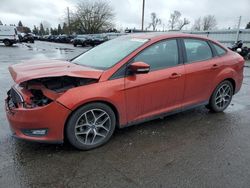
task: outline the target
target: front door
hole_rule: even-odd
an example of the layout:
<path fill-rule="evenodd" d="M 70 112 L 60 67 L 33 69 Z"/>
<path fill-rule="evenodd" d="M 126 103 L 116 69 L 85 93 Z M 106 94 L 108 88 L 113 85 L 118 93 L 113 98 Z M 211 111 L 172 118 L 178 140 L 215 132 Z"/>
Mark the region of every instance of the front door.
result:
<path fill-rule="evenodd" d="M 150 72 L 146 74 L 138 74 L 132 75 L 125 77 L 125 85 L 126 107 L 128 123 L 146 118 L 159 114 L 181 108 L 182 104 L 183 95 L 184 89 L 184 77 L 185 79 L 184 71 L 184 65 L 179 63 L 179 56 L 177 42 L 175 39 L 172 39 L 159 42 L 148 47 L 140 53 L 134 58 L 133 62 L 144 62 L 150 65 Z"/>

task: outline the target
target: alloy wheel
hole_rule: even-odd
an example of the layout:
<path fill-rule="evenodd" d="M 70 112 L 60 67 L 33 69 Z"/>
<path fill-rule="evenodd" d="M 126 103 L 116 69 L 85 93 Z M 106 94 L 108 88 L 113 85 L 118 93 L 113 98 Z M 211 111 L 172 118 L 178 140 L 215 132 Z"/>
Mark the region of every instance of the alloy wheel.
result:
<path fill-rule="evenodd" d="M 217 90 L 215 98 L 215 104 L 218 108 L 222 109 L 229 105 L 230 102 L 232 97 L 232 88 L 227 84 L 222 84 L 224 85 L 220 85 L 222 86 Z"/>
<path fill-rule="evenodd" d="M 80 116 L 76 122 L 75 127 L 75 135 L 78 141 L 86 145 L 94 145 L 99 143 L 102 142 L 109 133 L 111 129 L 111 119 L 109 115 L 104 110 L 100 109 L 92 109 L 85 112 Z"/>

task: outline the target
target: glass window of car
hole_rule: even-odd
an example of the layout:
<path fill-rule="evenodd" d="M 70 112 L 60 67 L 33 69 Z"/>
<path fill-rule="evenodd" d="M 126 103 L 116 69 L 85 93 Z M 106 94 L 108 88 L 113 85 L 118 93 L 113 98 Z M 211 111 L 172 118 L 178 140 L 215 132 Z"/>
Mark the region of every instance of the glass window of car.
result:
<path fill-rule="evenodd" d="M 207 42 L 203 40 L 195 39 L 184 39 L 185 48 L 186 50 L 187 62 L 193 62 L 205 60 L 209 59 L 213 57 L 211 49 Z"/>
<path fill-rule="evenodd" d="M 221 56 L 225 54 L 226 52 L 226 50 L 218 45 L 214 43 L 212 43 L 218 55 Z"/>
<path fill-rule="evenodd" d="M 155 70 L 167 67 L 169 67 L 177 65 L 179 62 L 178 50 L 177 41 L 174 39 L 170 40 L 167 40 L 154 44 L 147 48 L 138 55 L 135 57 L 133 62 L 138 62 L 140 61 L 149 64 L 151 70 Z"/>
<path fill-rule="evenodd" d="M 144 44 L 149 40 L 147 39 L 134 38 L 133 36 L 123 36 L 112 40 L 105 42 L 98 46 L 93 48 L 81 55 L 72 60 L 72 63 L 103 70 L 105 70 L 113 66 L 131 53 L 138 48 Z"/>

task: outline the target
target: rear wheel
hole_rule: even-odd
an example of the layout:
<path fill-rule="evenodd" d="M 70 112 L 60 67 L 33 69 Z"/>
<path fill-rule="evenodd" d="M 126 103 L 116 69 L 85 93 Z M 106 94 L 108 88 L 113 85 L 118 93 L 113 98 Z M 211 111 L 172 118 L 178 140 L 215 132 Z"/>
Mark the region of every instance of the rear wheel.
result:
<path fill-rule="evenodd" d="M 87 150 L 95 148 L 104 144 L 109 140 L 112 135 L 114 131 L 116 122 L 116 118 L 114 113 L 112 109 L 108 106 L 102 103 L 92 103 L 84 106 L 75 111 L 69 119 L 66 129 L 66 134 L 69 141 L 73 146 L 81 150 Z"/>
<path fill-rule="evenodd" d="M 209 102 L 209 105 L 206 106 L 211 110 L 215 112 L 221 112 L 225 110 L 229 105 L 232 99 L 233 93 L 233 86 L 231 82 L 227 80 L 226 80 L 222 82 L 217 86 L 212 95 Z"/>

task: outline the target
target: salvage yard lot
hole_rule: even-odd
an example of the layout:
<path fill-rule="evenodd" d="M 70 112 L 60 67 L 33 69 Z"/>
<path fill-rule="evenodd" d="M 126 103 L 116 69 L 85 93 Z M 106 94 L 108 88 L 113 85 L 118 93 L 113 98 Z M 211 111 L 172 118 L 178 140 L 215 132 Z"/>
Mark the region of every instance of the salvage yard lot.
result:
<path fill-rule="evenodd" d="M 75 48 L 71 45 L 42 42 L 35 42 L 35 44 L 20 44 L 7 48 L 0 44 L 0 61 L 1 65 L 0 72 L 0 111 L 0 187 L 109 187 L 226 187 L 249 187 L 250 183 L 250 99 L 250 62 L 246 64 L 242 89 L 233 99 L 232 104 L 224 113 L 214 114 L 203 107 L 149 122 L 116 131 L 109 143 L 100 148 L 91 151 L 81 152 L 76 150 L 68 144 L 60 145 L 51 145 L 25 142 L 12 138 L 5 115 L 4 106 L 4 101 L 7 91 L 13 83 L 8 71 L 8 66 L 29 59 L 70 59 L 88 49 L 80 47 Z"/>

